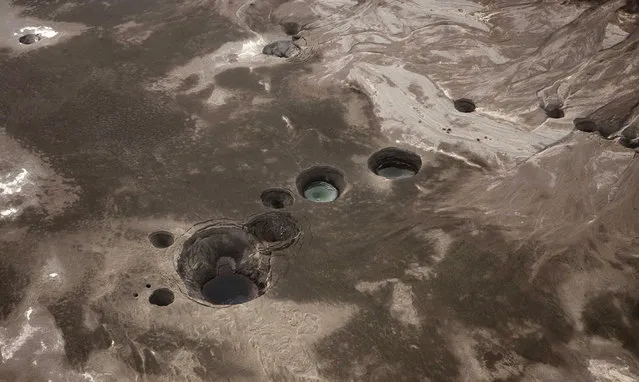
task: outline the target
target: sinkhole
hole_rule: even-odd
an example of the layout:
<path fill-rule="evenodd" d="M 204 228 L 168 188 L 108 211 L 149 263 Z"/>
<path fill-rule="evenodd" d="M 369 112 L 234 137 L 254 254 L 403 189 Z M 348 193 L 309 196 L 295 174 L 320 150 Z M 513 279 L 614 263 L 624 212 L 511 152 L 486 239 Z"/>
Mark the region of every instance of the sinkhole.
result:
<path fill-rule="evenodd" d="M 216 271 L 217 275 L 202 285 L 202 294 L 205 300 L 215 305 L 232 305 L 244 303 L 252 300 L 258 297 L 259 291 L 258 286 L 249 277 L 236 273 L 237 267 L 234 259 L 227 257 L 223 257 L 217 260 Z"/>
<path fill-rule="evenodd" d="M 262 242 L 269 250 L 276 249 L 283 249 L 294 243 L 301 236 L 301 230 L 296 222 L 290 214 L 279 212 L 272 212 L 259 215 L 249 220 L 246 227 L 250 234 Z"/>
<path fill-rule="evenodd" d="M 462 98 L 453 101 L 455 109 L 460 112 L 466 113 L 470 113 L 475 111 L 476 107 L 475 103 L 471 100 L 466 98 Z"/>
<path fill-rule="evenodd" d="M 592 120 L 588 118 L 575 118 L 573 122 L 575 128 L 580 131 L 587 132 L 594 132 L 597 130 L 597 126 L 595 122 Z"/>
<path fill-rule="evenodd" d="M 158 306 L 167 306 L 174 302 L 174 293 L 170 289 L 166 288 L 160 288 L 153 291 L 149 298 L 149 303 Z"/>
<path fill-rule="evenodd" d="M 149 240 L 154 247 L 159 248 L 166 248 L 170 246 L 174 243 L 174 238 L 173 234 L 167 231 L 155 231 L 148 236 Z"/>
<path fill-rule="evenodd" d="M 280 209 L 285 208 L 291 206 L 294 202 L 294 198 L 291 192 L 285 189 L 277 188 L 272 188 L 263 191 L 260 196 L 260 199 L 263 205 L 266 207 L 274 209 Z"/>
<path fill-rule="evenodd" d="M 376 175 L 389 179 L 402 179 L 412 177 L 418 173 L 422 165 L 422 161 L 420 156 L 412 152 L 394 147 L 389 147 L 378 151 L 371 156 L 368 161 L 368 168 Z"/>
<path fill-rule="evenodd" d="M 41 40 L 41 36 L 37 34 L 26 34 L 22 36 L 17 40 L 22 44 L 26 45 L 30 45 L 36 43 Z"/>
<path fill-rule="evenodd" d="M 212 223 L 200 229 L 184 242 L 182 249 L 175 259 L 176 269 L 186 288 L 186 292 L 189 297 L 207 305 L 233 305 L 248 302 L 264 294 L 271 285 L 271 253 L 289 247 L 301 236 L 301 230 L 291 215 L 277 211 L 273 211 L 252 217 L 246 224 L 226 223 Z"/>
<path fill-rule="evenodd" d="M 562 108 L 557 106 L 549 106 L 551 107 L 547 107 L 543 108 L 544 111 L 547 117 L 553 119 L 558 119 L 562 118 L 566 115 L 565 114 Z"/>
<path fill-rule="evenodd" d="M 326 203 L 336 201 L 343 193 L 346 186 L 346 182 L 341 171 L 331 167 L 325 166 L 317 166 L 308 169 L 299 174 L 297 178 L 296 184 L 299 194 L 309 201 L 320 203 Z"/>

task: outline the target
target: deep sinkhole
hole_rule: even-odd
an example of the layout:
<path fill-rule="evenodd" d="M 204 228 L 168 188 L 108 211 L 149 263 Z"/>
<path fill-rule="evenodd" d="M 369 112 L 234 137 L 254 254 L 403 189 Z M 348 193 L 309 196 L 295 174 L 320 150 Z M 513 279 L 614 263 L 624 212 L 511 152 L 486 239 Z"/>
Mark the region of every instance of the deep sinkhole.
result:
<path fill-rule="evenodd" d="M 291 215 L 277 211 L 273 211 L 253 217 L 244 224 L 226 223 L 209 225 L 200 229 L 184 242 L 181 252 L 176 257 L 177 272 L 186 287 L 186 293 L 193 299 L 212 305 L 232 305 L 248 302 L 264 294 L 271 285 L 271 259 L 272 251 L 278 251 L 288 247 L 301 237 L 301 229 Z"/>
<path fill-rule="evenodd" d="M 174 294 L 170 289 L 166 288 L 160 288 L 153 291 L 149 298 L 149 303 L 158 306 L 167 306 L 171 304 L 175 299 Z"/>
<path fill-rule="evenodd" d="M 471 100 L 466 98 L 462 98 L 460 99 L 454 100 L 454 106 L 457 111 L 465 113 L 470 113 L 475 111 L 476 107 L 475 103 Z"/>
<path fill-rule="evenodd" d="M 346 182 L 342 172 L 332 167 L 326 166 L 317 166 L 308 169 L 299 174 L 297 178 L 296 185 L 299 194 L 307 200 L 318 203 L 326 203 L 335 201 L 342 195 L 346 187 Z"/>
<path fill-rule="evenodd" d="M 166 248 L 170 246 L 174 243 L 174 235 L 167 231 L 154 231 L 149 236 L 149 240 L 154 247 L 159 248 Z"/>
<path fill-rule="evenodd" d="M 389 179 L 397 179 L 410 178 L 418 173 L 422 165 L 422 161 L 420 156 L 412 152 L 394 147 L 389 147 L 378 151 L 371 156 L 368 161 L 368 166 L 370 171 L 379 176 Z"/>

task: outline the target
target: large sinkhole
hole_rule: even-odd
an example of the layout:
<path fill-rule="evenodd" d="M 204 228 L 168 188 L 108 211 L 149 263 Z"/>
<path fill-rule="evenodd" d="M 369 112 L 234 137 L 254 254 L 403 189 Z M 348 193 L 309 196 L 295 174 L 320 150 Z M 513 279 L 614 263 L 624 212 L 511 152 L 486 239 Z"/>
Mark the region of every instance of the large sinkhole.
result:
<path fill-rule="evenodd" d="M 271 252 L 283 249 L 289 246 L 299 238 L 301 234 L 296 222 L 290 215 L 277 212 L 271 212 L 254 217 L 245 224 L 213 224 L 200 229 L 184 242 L 182 249 L 176 259 L 177 272 L 184 283 L 188 295 L 192 298 L 208 305 L 231 305 L 245 303 L 263 295 L 271 285 Z"/>
<path fill-rule="evenodd" d="M 331 167 L 325 166 L 317 166 L 308 169 L 299 174 L 296 181 L 296 186 L 300 195 L 310 201 L 318 203 L 326 203 L 335 201 L 342 195 L 346 187 L 346 182 L 341 171 Z"/>
<path fill-rule="evenodd" d="M 422 165 L 422 161 L 420 156 L 412 152 L 394 147 L 388 147 L 374 153 L 368 160 L 368 168 L 376 175 L 389 179 L 397 179 L 410 178 L 418 173 Z"/>

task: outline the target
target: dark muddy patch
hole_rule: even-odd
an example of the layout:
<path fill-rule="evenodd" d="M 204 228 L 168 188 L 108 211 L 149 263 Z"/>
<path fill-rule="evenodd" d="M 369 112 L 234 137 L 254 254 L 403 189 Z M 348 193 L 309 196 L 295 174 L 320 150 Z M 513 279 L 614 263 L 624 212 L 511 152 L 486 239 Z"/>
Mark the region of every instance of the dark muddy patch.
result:
<path fill-rule="evenodd" d="M 317 352 L 322 358 L 321 374 L 329 380 L 343 381 L 350 380 L 381 381 L 397 380 L 414 381 L 426 380 L 439 381 L 451 381 L 457 379 L 458 362 L 449 350 L 446 341 L 435 326 L 424 328 L 424 334 L 417 334 L 406 330 L 391 317 L 385 307 L 377 305 L 368 307 L 351 319 L 348 324 L 320 341 L 315 346 Z M 379 362 L 370 362 L 369 359 L 377 359 Z"/>
<path fill-rule="evenodd" d="M 30 275 L 23 266 L 16 266 L 0 256 L 0 320 L 6 319 L 20 303 L 24 297 L 25 291 L 30 281 Z M 4 242 L 5 250 L 12 248 Z M 3 252 L 2 256 L 6 256 Z"/>
<path fill-rule="evenodd" d="M 626 4 L 620 9 L 623 11 L 632 14 L 639 14 L 639 0 L 627 0 Z"/>
<path fill-rule="evenodd" d="M 471 325 L 492 328 L 502 335 L 512 336 L 511 322 L 536 322 L 543 328 L 539 333 L 538 342 L 544 340 L 566 342 L 572 337 L 573 329 L 553 295 L 539 286 L 529 284 L 527 270 L 532 258 L 530 248 L 512 249 L 505 242 L 500 240 L 500 234 L 495 231 L 485 233 L 477 237 L 460 240 L 452 245 L 446 257 L 437 267 L 437 276 L 432 283 L 432 291 L 438 304 L 453 310 L 456 317 Z"/>
<path fill-rule="evenodd" d="M 190 75 L 183 79 L 177 90 L 180 91 L 186 91 L 193 88 L 194 87 L 200 82 L 200 78 L 198 74 L 196 73 Z"/>
<path fill-rule="evenodd" d="M 583 319 L 588 333 L 600 336 L 604 338 L 615 339 L 621 342 L 626 349 L 639 356 L 639 300 L 627 295 L 616 293 L 605 293 L 590 300 L 586 305 L 583 312 Z"/>
<path fill-rule="evenodd" d="M 389 179 L 400 179 L 412 177 L 418 173 L 422 165 L 421 157 L 413 152 L 393 147 L 389 147 L 381 150 L 372 155 L 368 161 L 368 166 L 370 171 L 379 176 Z"/>
<path fill-rule="evenodd" d="M 220 73 L 215 76 L 215 83 L 220 86 L 231 89 L 238 89 L 252 91 L 262 91 L 264 89 L 260 83 L 260 76 L 246 67 L 239 67 L 226 70 Z"/>
<path fill-rule="evenodd" d="M 74 295 L 68 295 L 53 304 L 47 307 L 61 331 L 64 339 L 64 348 L 67 361 L 73 368 L 81 368 L 88 360 L 92 352 L 96 350 L 106 349 L 110 347 L 112 340 L 110 335 L 104 326 L 100 326 L 94 330 L 87 328 L 84 323 L 83 305 L 84 299 Z"/>
<path fill-rule="evenodd" d="M 164 372 L 170 370 L 175 380 L 188 380 L 191 370 L 199 380 L 215 381 L 222 380 L 255 380 L 259 378 L 251 372 L 239 364 L 243 358 L 242 350 L 235 347 L 228 341 L 221 342 L 199 335 L 195 337 L 189 333 L 178 331 L 170 327 L 156 327 L 136 337 L 129 345 L 129 349 L 123 349 L 118 355 L 139 373 L 155 374 L 156 368 L 149 368 L 146 362 L 151 358 L 148 354 L 149 350 L 153 350 L 155 358 Z M 171 361 L 179 351 L 189 354 L 189 360 L 193 362 L 193 368 L 182 374 L 171 366 Z"/>

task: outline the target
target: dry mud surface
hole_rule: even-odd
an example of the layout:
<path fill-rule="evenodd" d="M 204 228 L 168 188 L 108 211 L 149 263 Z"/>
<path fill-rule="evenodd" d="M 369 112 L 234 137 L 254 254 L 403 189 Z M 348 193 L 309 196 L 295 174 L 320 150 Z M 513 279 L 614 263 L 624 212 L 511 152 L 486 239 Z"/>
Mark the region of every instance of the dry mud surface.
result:
<path fill-rule="evenodd" d="M 586 381 L 629 382 L 639 380 L 639 161 L 636 150 L 639 128 L 639 6 L 635 0 L 588 1 L 464 0 L 439 1 L 319 0 L 178 1 L 150 0 L 68 1 L 0 0 L 0 380 L 5 381 L 538 381 Z M 249 302 L 227 306 L 218 304 L 224 292 L 206 281 L 212 277 L 245 287 Z M 395 153 L 411 163 L 401 168 L 404 179 L 390 180 L 380 176 Z M 285 58 L 262 54 L 263 46 L 276 41 L 295 41 Z M 308 199 L 338 198 L 331 203 L 312 203 Z M 304 193 L 312 182 L 321 191 Z"/>

